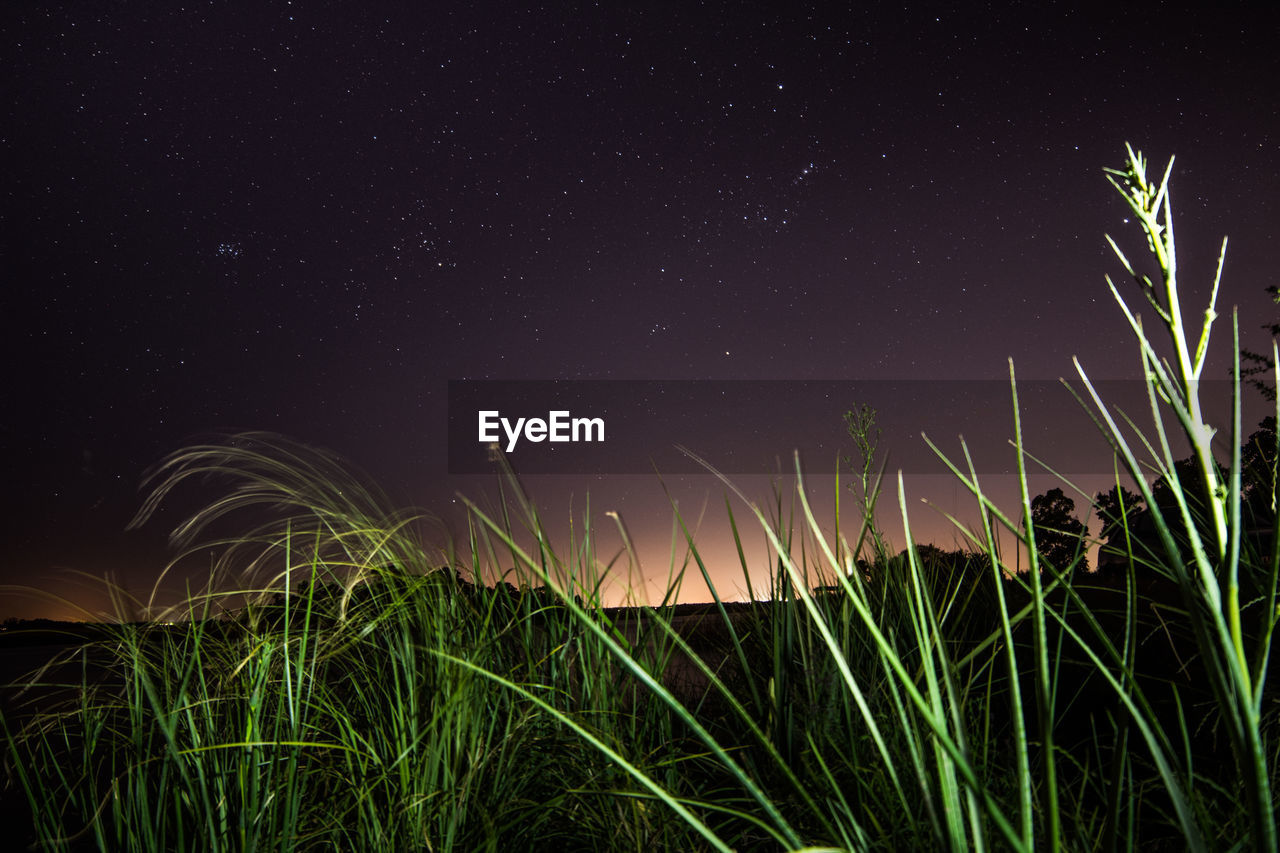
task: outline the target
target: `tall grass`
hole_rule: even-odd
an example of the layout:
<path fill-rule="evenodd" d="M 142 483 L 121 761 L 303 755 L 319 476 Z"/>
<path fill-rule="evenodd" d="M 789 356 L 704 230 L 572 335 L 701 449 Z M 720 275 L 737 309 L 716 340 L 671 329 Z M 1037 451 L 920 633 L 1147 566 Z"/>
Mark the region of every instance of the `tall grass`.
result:
<path fill-rule="evenodd" d="M 758 526 L 768 544 L 769 596 L 746 604 L 722 600 L 688 523 L 674 504 L 670 575 L 664 600 L 652 608 L 607 608 L 602 595 L 605 572 L 636 566 L 630 543 L 610 560 L 601 559 L 589 509 L 563 554 L 509 468 L 494 512 L 470 503 L 466 541 L 428 548 L 419 516 L 390 511 L 385 497 L 332 457 L 262 433 L 189 448 L 162 462 L 140 522 L 189 480 L 219 479 L 226 491 L 174 532 L 179 548 L 205 547 L 213 532 L 238 523 L 249 529 L 225 539 L 207 586 L 156 623 L 117 625 L 23 685 L 39 705 L 14 704 L 4 717 L 9 793 L 28 803 L 33 844 L 43 849 L 236 849 L 611 850 L 1276 848 L 1272 779 L 1277 714 L 1267 680 L 1280 574 L 1274 511 L 1263 536 L 1243 499 L 1238 358 L 1229 466 L 1218 466 L 1198 394 L 1214 315 L 1212 303 L 1194 346 L 1181 319 L 1168 182 L 1150 183 L 1142 156 L 1130 148 L 1126 167 L 1109 173 L 1143 228 L 1159 280 L 1140 274 L 1112 244 L 1168 334 L 1171 359 L 1164 359 L 1115 284 L 1109 286 L 1132 327 L 1147 383 L 1151 423 L 1145 434 L 1103 402 L 1078 363 L 1083 391 L 1117 454 L 1117 483 L 1134 482 L 1152 513 L 1155 543 L 1121 520 L 1130 566 L 1123 583 L 1103 587 L 1081 570 L 1085 543 L 1066 566 L 1039 557 L 1026 482 L 1033 452 L 1024 445 L 1013 364 L 1009 425 L 1021 486 L 1020 506 L 1002 510 L 985 492 L 963 441 L 952 455 L 931 444 L 976 501 L 976 524 L 951 519 L 966 549 L 948 554 L 915 542 L 901 474 L 893 491 L 907 540 L 896 552 L 875 522 L 885 468 L 875 463 L 874 416 L 862 409 L 849 422 L 858 451 L 856 499 L 826 525 L 814 515 L 798 458 L 794 484 L 761 506 L 724 479 L 732 535 L 748 590 L 761 572 L 742 530 Z M 697 614 L 674 604 L 687 574 L 698 573 L 714 599 Z M 1174 464 L 1174 430 L 1194 448 L 1191 466 Z M 1150 473 L 1166 480 L 1172 500 L 1157 501 Z"/>

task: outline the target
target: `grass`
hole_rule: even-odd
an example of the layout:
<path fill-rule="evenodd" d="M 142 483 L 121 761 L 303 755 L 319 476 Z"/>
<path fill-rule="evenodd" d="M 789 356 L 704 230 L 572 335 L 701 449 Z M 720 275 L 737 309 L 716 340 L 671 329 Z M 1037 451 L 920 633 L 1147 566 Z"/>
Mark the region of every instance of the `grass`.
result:
<path fill-rule="evenodd" d="M 1084 547 L 1064 566 L 1038 556 L 1026 478 L 1034 459 L 1022 441 L 1016 381 L 1010 363 L 1011 423 L 1022 505 L 1003 510 L 987 497 L 965 447 L 944 459 L 979 507 L 975 526 L 952 519 L 967 548 L 950 554 L 914 543 L 901 475 L 894 491 L 908 546 L 895 554 L 875 524 L 885 471 L 875 463 L 874 412 L 853 412 L 855 500 L 826 525 L 813 514 L 798 459 L 794 488 L 760 507 L 725 479 L 730 525 L 748 590 L 759 570 L 745 554 L 741 530 L 758 525 L 769 542 L 770 597 L 745 605 L 721 600 L 686 521 L 673 504 L 672 571 L 665 599 L 653 608 L 606 608 L 590 510 L 562 554 L 510 471 L 495 513 L 469 503 L 468 541 L 434 551 L 422 541 L 418 517 L 389 510 L 386 498 L 334 458 L 270 435 L 252 434 L 179 451 L 157 468 L 141 522 L 188 480 L 218 479 L 226 492 L 175 531 L 180 548 L 207 548 L 214 531 L 256 520 L 224 541 L 207 585 L 161 621 L 112 625 L 25 682 L 40 699 L 5 710 L 7 796 L 23 798 L 38 849 L 185 850 L 401 849 L 405 850 L 1150 849 L 1275 849 L 1275 699 L 1267 681 L 1280 575 L 1276 513 L 1252 518 L 1242 471 L 1238 358 L 1229 465 L 1215 459 L 1197 393 L 1214 317 L 1212 303 L 1194 345 L 1181 319 L 1168 180 L 1150 182 L 1143 157 L 1129 148 L 1126 167 L 1108 173 L 1145 231 L 1157 276 L 1142 274 L 1112 245 L 1169 336 L 1165 360 L 1114 282 L 1108 285 L 1131 325 L 1148 384 L 1151 422 L 1144 432 L 1100 399 L 1080 365 L 1080 396 L 1115 449 L 1118 484 L 1136 484 L 1151 512 L 1154 538 L 1122 522 L 1130 570 L 1109 586 L 1079 570 Z M 714 593 L 695 630 L 677 599 L 684 576 L 696 571 Z M 1174 432 L 1194 449 L 1189 464 L 1174 459 Z M 1157 500 L 1152 473 L 1170 487 Z"/>

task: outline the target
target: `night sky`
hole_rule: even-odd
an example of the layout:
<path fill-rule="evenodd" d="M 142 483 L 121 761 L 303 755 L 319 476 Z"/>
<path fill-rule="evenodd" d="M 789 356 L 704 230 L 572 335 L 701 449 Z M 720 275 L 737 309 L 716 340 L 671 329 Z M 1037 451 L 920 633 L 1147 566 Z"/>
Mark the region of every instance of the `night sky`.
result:
<path fill-rule="evenodd" d="M 100 606 L 67 572 L 111 573 L 136 595 L 145 593 L 165 559 L 163 524 L 126 535 L 143 472 L 165 454 L 210 431 L 269 429 L 343 454 L 401 500 L 457 520 L 455 493 L 491 494 L 493 477 L 449 474 L 446 434 L 448 380 L 928 380 L 954 390 L 920 409 L 885 412 L 887 448 L 918 441 L 919 421 L 954 415 L 957 428 L 929 434 L 955 448 L 956 432 L 1012 435 L 1008 407 L 975 420 L 963 407 L 968 381 L 1002 379 L 1012 356 L 1021 379 L 1070 377 L 1072 354 L 1101 378 L 1137 376 L 1135 349 L 1102 277 L 1120 272 L 1102 236 L 1110 232 L 1138 256 L 1143 246 L 1101 167 L 1122 165 L 1126 140 L 1148 153 L 1157 172 L 1175 153 L 1174 204 L 1188 319 L 1198 323 L 1222 236 L 1231 237 L 1219 312 L 1240 306 L 1244 345 L 1265 348 L 1280 222 L 1280 15 L 1275 4 L 1227 4 L 1219 11 L 1138 3 L 979 5 L 637 4 L 579 5 L 258 3 L 8 3 L 1 14 L 3 192 L 0 196 L 0 300 L 7 379 L 0 439 L 5 475 L 0 581 L 40 586 Z M 654 475 L 530 476 L 549 526 L 567 531 L 570 513 L 619 511 L 639 544 L 644 574 L 659 585 L 667 574 L 670 509 Z M 790 413 L 786 429 L 754 424 L 754 446 L 783 460 L 798 447 L 813 472 L 829 474 L 844 443 L 840 413 L 858 400 L 831 399 L 829 409 Z M 726 555 L 722 489 L 708 478 L 679 474 L 667 483 L 691 514 L 710 504 L 701 536 L 710 555 Z M 68 615 L 59 605 L 4 594 L 0 615 Z M 1211 376 L 1226 378 L 1230 319 L 1218 327 Z M 956 485 L 920 474 L 918 487 L 945 505 Z M 674 413 L 662 441 L 686 442 Z M 730 598 L 738 569 L 717 564 Z M 726 417 L 726 436 L 749 427 Z"/>

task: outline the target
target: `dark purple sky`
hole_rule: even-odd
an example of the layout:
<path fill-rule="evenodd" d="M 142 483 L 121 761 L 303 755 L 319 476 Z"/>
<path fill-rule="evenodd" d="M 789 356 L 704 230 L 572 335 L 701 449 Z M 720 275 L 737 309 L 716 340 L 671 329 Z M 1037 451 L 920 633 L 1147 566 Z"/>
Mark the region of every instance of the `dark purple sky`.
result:
<path fill-rule="evenodd" d="M 1069 376 L 1074 353 L 1100 377 L 1134 376 L 1134 349 L 1102 278 L 1117 271 L 1102 234 L 1141 247 L 1100 167 L 1121 165 L 1126 140 L 1148 152 L 1158 170 L 1176 153 L 1174 200 L 1189 318 L 1198 317 L 1222 235 L 1231 238 L 1220 309 L 1240 305 L 1245 345 L 1264 347 L 1280 199 L 1280 14 L 1273 5 L 1019 4 L 799 6 L 673 3 L 634 9 L 569 4 L 521 11 L 509 3 L 17 3 L 0 12 L 0 56 L 4 57 L 0 263 L 8 382 L 0 442 L 6 463 L 0 579 L 56 587 L 65 569 L 120 572 L 131 588 L 146 588 L 163 558 L 163 530 L 123 535 L 144 469 L 197 433 L 261 428 L 334 449 L 372 473 L 396 497 L 448 515 L 456 489 L 477 493 L 488 481 L 447 475 L 444 429 L 447 379 L 957 380 L 1000 379 L 1013 356 L 1021 377 Z M 669 514 L 651 477 L 533 478 L 557 525 L 589 488 L 595 514 L 617 508 L 658 554 L 645 572 L 665 577 Z M 785 458 L 798 445 L 824 448 L 813 469 L 829 471 L 843 432 L 838 413 L 847 400 L 759 443 Z M 700 478 L 677 478 L 694 505 L 722 491 Z M 1230 329 L 1220 326 L 1214 376 L 1225 377 Z M 34 610 L 3 597 L 0 616 Z M 723 540 L 723 524 L 708 522 L 708 540 Z"/>

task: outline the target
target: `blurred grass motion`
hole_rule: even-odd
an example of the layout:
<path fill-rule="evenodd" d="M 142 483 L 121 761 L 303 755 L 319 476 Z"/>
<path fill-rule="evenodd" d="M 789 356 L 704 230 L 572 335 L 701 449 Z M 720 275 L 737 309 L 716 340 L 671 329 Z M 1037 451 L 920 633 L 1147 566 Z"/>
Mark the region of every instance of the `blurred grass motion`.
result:
<path fill-rule="evenodd" d="M 1127 567 L 1109 578 L 1084 571 L 1085 540 L 1070 559 L 1042 556 L 1033 524 L 1014 368 L 1009 377 L 1022 506 L 1003 510 L 987 497 L 962 441 L 954 459 L 930 444 L 977 501 L 977 525 L 952 520 L 968 547 L 951 553 L 914 542 L 901 474 L 895 492 L 908 546 L 895 554 L 875 522 L 885 467 L 876 458 L 875 412 L 851 411 L 855 503 L 826 526 L 814 516 L 797 459 L 795 487 L 757 506 L 725 479 L 731 532 L 748 590 L 759 567 L 743 546 L 742 525 L 759 526 L 768 541 L 769 597 L 748 603 L 722 601 L 686 520 L 675 507 L 666 598 L 655 607 L 606 608 L 601 595 L 606 576 L 639 569 L 621 520 L 613 516 L 626 547 L 610 561 L 600 559 L 589 506 L 563 554 L 505 462 L 496 511 L 470 504 L 466 541 L 431 551 L 416 515 L 388 510 L 386 498 L 331 456 L 261 433 L 180 450 L 157 467 L 140 523 L 188 479 L 225 482 L 225 493 L 174 531 L 178 548 L 221 546 L 206 588 L 152 622 L 111 625 L 26 681 L 5 712 L 7 796 L 26 799 L 31 842 L 40 849 L 175 850 L 527 850 L 1276 849 L 1272 780 L 1277 712 L 1267 681 L 1279 602 L 1274 476 L 1260 479 L 1242 465 L 1238 356 L 1228 466 L 1215 459 L 1199 398 L 1218 286 L 1193 344 L 1179 306 L 1168 174 L 1152 184 L 1143 157 L 1130 148 L 1125 168 L 1107 171 L 1142 227 L 1158 276 L 1138 272 L 1113 240 L 1112 245 L 1170 337 L 1166 359 L 1116 285 L 1107 280 L 1133 331 L 1146 378 L 1151 422 L 1145 433 L 1099 398 L 1078 362 L 1083 392 L 1117 455 L 1116 485 L 1137 485 L 1149 514 L 1141 527 L 1125 509 L 1106 515 Z M 684 576 L 696 570 L 714 594 L 707 606 L 676 605 Z M 251 531 L 218 541 L 212 532 L 248 515 Z M 1191 443 L 1191 462 L 1174 460 L 1174 431 Z"/>

